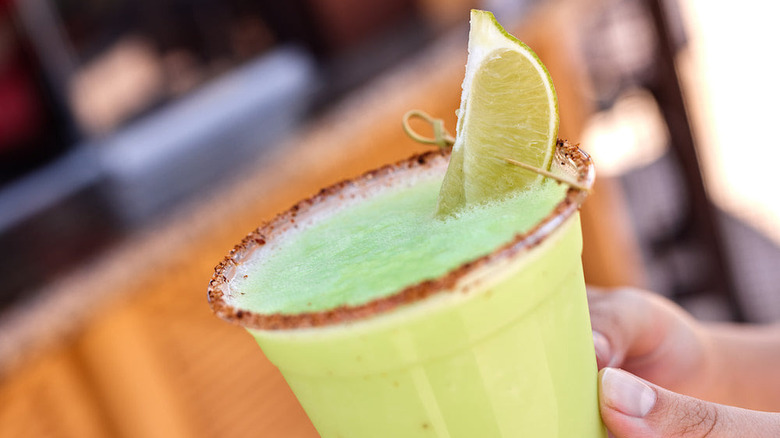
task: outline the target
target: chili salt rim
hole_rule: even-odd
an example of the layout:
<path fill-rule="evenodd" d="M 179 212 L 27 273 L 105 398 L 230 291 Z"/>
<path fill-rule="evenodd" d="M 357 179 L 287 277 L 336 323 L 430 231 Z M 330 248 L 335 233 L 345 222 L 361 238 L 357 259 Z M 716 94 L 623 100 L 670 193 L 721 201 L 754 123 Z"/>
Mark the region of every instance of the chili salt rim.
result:
<path fill-rule="evenodd" d="M 565 198 L 543 219 L 529 231 L 517 234 L 512 240 L 497 248 L 491 253 L 468 262 L 435 279 L 427 280 L 408 286 L 395 293 L 355 306 L 346 305 L 327 310 L 289 314 L 264 314 L 238 308 L 227 303 L 225 299 L 225 292 L 235 267 L 243 257 L 257 247 L 265 245 L 267 238 L 275 229 L 287 224 L 297 216 L 330 197 L 339 195 L 347 188 L 361 183 L 393 174 L 401 170 L 434 165 L 434 161 L 448 158 L 450 150 L 438 150 L 421 154 L 365 173 L 357 178 L 343 181 L 323 189 L 315 195 L 298 203 L 248 234 L 216 267 L 208 287 L 208 301 L 213 312 L 222 319 L 248 328 L 266 330 L 281 330 L 327 326 L 363 319 L 395 309 L 399 306 L 414 303 L 440 292 L 454 292 L 459 281 L 468 274 L 485 265 L 500 258 L 510 257 L 537 246 L 555 229 L 578 210 L 587 196 L 589 191 L 571 187 L 567 191 Z M 584 187 L 591 187 L 595 178 L 595 170 L 589 155 L 567 141 L 558 139 L 554 160 L 563 165 L 573 165 L 577 171 L 577 182 Z"/>

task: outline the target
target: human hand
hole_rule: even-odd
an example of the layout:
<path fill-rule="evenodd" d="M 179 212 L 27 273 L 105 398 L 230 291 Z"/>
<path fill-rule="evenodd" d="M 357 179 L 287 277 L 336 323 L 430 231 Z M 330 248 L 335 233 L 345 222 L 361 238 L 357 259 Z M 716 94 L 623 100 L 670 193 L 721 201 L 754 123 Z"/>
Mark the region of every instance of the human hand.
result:
<path fill-rule="evenodd" d="M 727 438 L 737 437 L 746 438 L 775 437 L 780 436 L 780 414 L 748 410 L 707 402 L 691 397 L 678 394 L 644 381 L 625 371 L 613 368 L 603 368 L 599 374 L 599 398 L 601 415 L 608 429 L 614 438 L 663 438 L 667 437 L 708 438 Z"/>
<path fill-rule="evenodd" d="M 723 359 L 724 351 L 723 332 L 703 325 L 672 303 L 655 294 L 631 289 L 623 289 L 609 292 L 593 289 L 588 292 L 594 338 L 600 372 L 599 377 L 601 414 L 607 426 L 615 438 L 684 437 L 755 437 L 780 436 L 780 415 L 736 408 L 700 400 L 694 397 L 715 401 L 729 402 L 734 400 L 723 370 Z M 774 392 L 769 381 L 759 379 L 770 393 Z M 735 344 L 742 345 L 745 339 L 737 337 Z M 765 343 L 761 348 L 754 351 L 767 351 Z M 758 360 L 765 363 L 773 360 Z M 779 338 L 773 334 L 770 339 Z"/>
<path fill-rule="evenodd" d="M 712 387 L 715 372 L 711 341 L 704 327 L 678 306 L 656 294 L 636 289 L 625 288 L 608 291 L 589 287 L 588 298 L 594 342 L 599 369 L 606 367 L 621 368 L 672 391 L 710 400 L 720 400 Z"/>

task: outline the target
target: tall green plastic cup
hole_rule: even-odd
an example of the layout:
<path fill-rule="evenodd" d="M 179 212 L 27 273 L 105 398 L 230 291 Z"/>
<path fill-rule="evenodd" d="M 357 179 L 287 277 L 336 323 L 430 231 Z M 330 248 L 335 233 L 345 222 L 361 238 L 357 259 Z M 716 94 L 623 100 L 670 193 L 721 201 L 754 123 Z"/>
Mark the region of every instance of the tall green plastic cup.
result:
<path fill-rule="evenodd" d="M 265 354 L 279 369 L 322 437 L 532 437 L 601 438 L 607 436 L 598 411 L 597 371 L 581 262 L 582 239 L 578 212 L 587 190 L 570 188 L 563 200 L 537 225 L 485 256 L 458 267 L 440 278 L 407 287 L 393 295 L 358 306 L 292 315 L 263 315 L 238 307 L 230 283 L 238 264 L 270 242 L 283 237 L 295 224 L 306 223 L 308 216 L 322 215 L 330 206 L 356 193 L 370 192 L 371 185 L 391 183 L 409 172 L 446 170 L 447 153 L 432 153 L 369 173 L 358 180 L 339 184 L 300 204 L 249 235 L 217 268 L 209 288 L 209 300 L 216 315 L 245 327 L 253 335 Z M 590 187 L 595 176 L 590 158 L 576 147 L 559 142 L 553 170 Z"/>

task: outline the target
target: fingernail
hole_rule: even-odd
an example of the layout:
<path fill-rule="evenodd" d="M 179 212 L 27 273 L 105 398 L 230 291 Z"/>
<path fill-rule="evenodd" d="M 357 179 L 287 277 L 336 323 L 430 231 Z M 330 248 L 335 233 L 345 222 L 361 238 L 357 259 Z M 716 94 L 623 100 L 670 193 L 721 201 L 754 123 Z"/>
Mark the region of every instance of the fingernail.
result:
<path fill-rule="evenodd" d="M 621 370 L 612 368 L 606 368 L 602 370 L 601 383 L 602 396 L 608 406 L 625 414 L 634 417 L 641 418 L 648 414 L 656 402 L 656 393 L 650 386 L 631 374 Z"/>
<path fill-rule="evenodd" d="M 593 340 L 598 367 L 600 369 L 609 365 L 611 361 L 611 348 L 608 340 L 604 335 L 597 331 L 593 331 Z"/>

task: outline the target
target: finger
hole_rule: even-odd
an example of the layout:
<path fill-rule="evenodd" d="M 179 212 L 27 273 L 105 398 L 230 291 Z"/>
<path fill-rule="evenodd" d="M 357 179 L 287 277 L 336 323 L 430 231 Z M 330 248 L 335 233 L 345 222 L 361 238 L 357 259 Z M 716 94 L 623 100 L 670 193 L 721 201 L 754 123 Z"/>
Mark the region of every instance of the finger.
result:
<path fill-rule="evenodd" d="M 706 402 L 669 391 L 640 379 L 625 371 L 612 368 L 606 368 L 599 373 L 601 415 L 607 427 L 615 438 L 660 438 L 664 437 L 709 438 L 741 437 L 746 438 L 776 436 L 780 436 L 780 414 L 753 411 Z"/>
<path fill-rule="evenodd" d="M 649 299 L 644 293 L 633 289 L 619 289 L 611 291 L 597 290 L 589 287 L 588 297 L 594 340 L 600 367 L 608 366 L 613 367 L 621 366 L 626 357 L 637 357 L 651 352 L 660 341 L 658 334 L 664 326 L 653 323 L 660 318 L 652 305 L 648 305 Z"/>
<path fill-rule="evenodd" d="M 608 291 L 589 288 L 588 297 L 594 339 L 599 367 L 631 367 L 635 373 L 646 363 L 652 363 L 660 359 L 662 355 L 676 356 L 680 351 L 698 353 L 697 349 L 701 343 L 693 320 L 674 304 L 654 294 L 636 289 L 627 288 Z M 689 354 L 689 358 L 696 358 L 696 354 Z"/>

